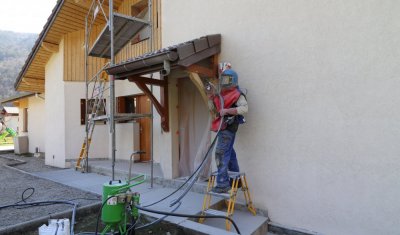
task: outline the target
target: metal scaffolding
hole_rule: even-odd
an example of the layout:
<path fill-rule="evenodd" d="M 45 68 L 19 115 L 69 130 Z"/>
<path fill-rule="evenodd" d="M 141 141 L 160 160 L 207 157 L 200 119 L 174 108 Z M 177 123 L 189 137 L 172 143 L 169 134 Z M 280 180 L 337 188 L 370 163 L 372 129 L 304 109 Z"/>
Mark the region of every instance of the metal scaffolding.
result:
<path fill-rule="evenodd" d="M 151 103 L 151 114 L 120 114 L 116 115 L 115 108 L 115 79 L 112 74 L 106 79 L 104 70 L 109 67 L 115 65 L 115 55 L 139 32 L 146 27 L 152 28 L 152 1 L 148 0 L 148 13 L 149 17 L 148 21 L 114 12 L 114 4 L 113 0 L 108 1 L 109 12 L 107 16 L 104 6 L 105 0 L 93 0 L 86 16 L 85 25 L 85 69 L 84 74 L 86 86 L 86 106 L 85 125 L 86 135 L 76 167 L 84 171 L 88 172 L 88 163 L 89 149 L 91 142 L 94 128 L 97 121 L 107 121 L 109 128 L 109 155 L 112 161 L 112 181 L 115 177 L 116 144 L 115 127 L 115 122 L 119 120 L 132 120 L 140 118 L 153 118 L 153 106 Z M 89 66 L 93 65 L 89 61 L 89 56 L 110 59 L 94 76 L 89 77 Z M 106 20 L 106 25 L 92 45 L 90 44 L 93 27 L 97 17 L 102 17 Z M 151 122 L 151 188 L 153 185 L 153 120 Z M 109 101 L 107 105 L 108 109 L 105 115 L 101 112 L 105 105 L 104 93 L 108 90 L 109 96 Z M 153 30 L 150 30 L 149 47 L 151 52 L 153 50 L 152 43 L 153 35 Z"/>

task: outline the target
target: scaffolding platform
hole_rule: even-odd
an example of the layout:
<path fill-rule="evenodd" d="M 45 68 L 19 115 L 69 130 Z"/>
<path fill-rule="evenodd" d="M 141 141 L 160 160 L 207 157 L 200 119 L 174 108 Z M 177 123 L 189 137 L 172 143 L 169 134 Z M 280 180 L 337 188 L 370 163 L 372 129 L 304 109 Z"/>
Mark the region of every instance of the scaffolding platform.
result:
<path fill-rule="evenodd" d="M 126 121 L 138 119 L 143 118 L 151 118 L 152 116 L 152 114 L 140 114 L 134 113 L 130 114 L 126 113 L 116 113 L 114 116 L 114 120 L 117 121 Z M 90 119 L 90 121 L 108 121 L 109 116 L 107 115 L 103 115 Z"/>
<path fill-rule="evenodd" d="M 117 54 L 132 38 L 146 26 L 151 25 L 146 21 L 141 19 L 120 14 L 114 12 L 113 16 L 114 26 L 114 53 Z M 89 56 L 105 58 L 111 59 L 111 38 L 110 31 L 108 23 L 102 31 L 99 36 L 96 40 L 89 52 Z"/>

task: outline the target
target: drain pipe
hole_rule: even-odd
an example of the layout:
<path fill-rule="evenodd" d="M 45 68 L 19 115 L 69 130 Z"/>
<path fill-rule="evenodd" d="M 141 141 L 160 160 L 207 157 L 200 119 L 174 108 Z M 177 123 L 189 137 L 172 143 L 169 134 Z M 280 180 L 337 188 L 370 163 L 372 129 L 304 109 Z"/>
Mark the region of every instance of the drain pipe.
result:
<path fill-rule="evenodd" d="M 164 60 L 163 63 L 163 70 L 161 71 L 161 75 L 164 76 L 166 76 L 170 74 L 171 68 L 170 61 L 168 60 Z"/>

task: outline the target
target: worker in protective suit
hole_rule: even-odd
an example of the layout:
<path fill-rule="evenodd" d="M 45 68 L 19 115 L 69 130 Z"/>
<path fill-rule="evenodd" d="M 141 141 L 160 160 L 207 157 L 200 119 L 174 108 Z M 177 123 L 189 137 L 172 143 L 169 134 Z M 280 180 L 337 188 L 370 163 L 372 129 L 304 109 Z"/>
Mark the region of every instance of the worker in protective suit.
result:
<path fill-rule="evenodd" d="M 217 185 L 212 190 L 213 192 L 220 193 L 226 193 L 231 189 L 228 171 L 239 172 L 239 166 L 234 148 L 235 137 L 239 124 L 245 123 L 243 115 L 248 112 L 248 105 L 245 95 L 240 90 L 238 86 L 238 75 L 231 67 L 231 63 L 221 63 L 219 67 L 220 71 L 219 86 L 220 84 L 220 95 L 213 93 L 208 95 L 210 108 L 215 115 L 212 123 L 211 130 L 216 132 L 221 124 L 221 130 L 218 135 L 215 157 L 216 163 L 218 169 L 217 180 Z M 223 100 L 223 108 L 221 106 L 220 96 Z"/>

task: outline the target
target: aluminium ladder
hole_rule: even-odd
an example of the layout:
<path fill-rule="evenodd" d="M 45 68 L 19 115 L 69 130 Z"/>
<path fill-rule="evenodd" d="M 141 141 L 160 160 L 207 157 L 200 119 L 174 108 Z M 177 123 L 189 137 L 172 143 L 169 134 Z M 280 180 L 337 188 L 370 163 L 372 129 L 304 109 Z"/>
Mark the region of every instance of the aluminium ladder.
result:
<path fill-rule="evenodd" d="M 207 189 L 206 193 L 204 197 L 201 215 L 214 215 L 225 216 L 231 218 L 233 217 L 236 200 L 237 193 L 240 187 L 242 192 L 243 191 L 247 209 L 255 216 L 256 214 L 256 210 L 253 205 L 250 194 L 246 178 L 245 173 L 239 172 L 228 172 L 230 179 L 232 183 L 231 190 L 227 193 L 215 193 L 211 191 L 216 181 L 217 172 L 213 172 L 208 181 Z M 212 196 L 215 196 L 224 198 L 227 205 L 227 210 L 226 212 L 218 210 L 210 209 L 211 205 L 211 200 Z M 226 219 L 225 222 L 226 230 L 230 231 L 231 222 Z M 203 223 L 205 218 L 200 218 L 198 222 Z"/>
<path fill-rule="evenodd" d="M 96 122 L 96 118 L 101 114 L 101 109 L 104 109 L 105 105 L 104 93 L 106 89 L 106 84 L 108 81 L 108 76 L 103 69 L 95 75 L 92 79 L 93 83 L 93 89 L 91 99 L 86 101 L 92 105 L 87 105 L 87 108 L 91 108 L 90 112 L 86 111 L 87 119 L 87 135 L 84 140 L 81 148 L 79 156 L 76 163 L 75 170 L 79 169 L 83 172 L 85 172 L 86 168 L 89 149 L 91 143 L 92 137 Z"/>

